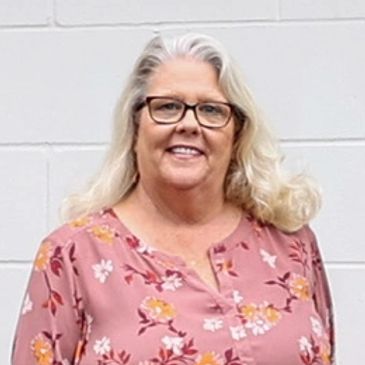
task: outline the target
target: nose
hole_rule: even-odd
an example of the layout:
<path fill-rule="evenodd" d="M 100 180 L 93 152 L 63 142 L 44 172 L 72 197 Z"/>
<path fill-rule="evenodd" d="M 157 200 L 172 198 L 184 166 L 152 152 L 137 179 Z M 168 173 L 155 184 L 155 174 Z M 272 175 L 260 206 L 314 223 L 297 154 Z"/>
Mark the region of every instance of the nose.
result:
<path fill-rule="evenodd" d="M 184 116 L 176 126 L 176 131 L 181 133 L 182 132 L 192 133 L 195 134 L 199 132 L 201 127 L 198 121 L 195 116 L 194 111 L 190 109 L 191 110 L 187 110 Z"/>

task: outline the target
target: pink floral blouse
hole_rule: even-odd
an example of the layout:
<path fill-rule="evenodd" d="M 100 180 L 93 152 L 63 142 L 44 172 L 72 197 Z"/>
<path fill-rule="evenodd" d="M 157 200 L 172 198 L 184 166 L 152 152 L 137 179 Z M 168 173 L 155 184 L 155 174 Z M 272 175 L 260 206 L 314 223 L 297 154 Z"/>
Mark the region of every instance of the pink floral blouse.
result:
<path fill-rule="evenodd" d="M 286 234 L 270 225 L 263 225 L 245 214 L 237 227 L 225 240 L 211 245 L 209 255 L 219 286 L 219 292 L 209 286 L 180 258 L 154 249 L 134 236 L 109 207 L 63 225 L 48 235 L 42 242 L 36 257 L 21 312 L 15 336 L 12 358 L 12 365 L 238 365 L 334 365 L 334 337 L 331 298 L 323 264 L 314 235 L 306 226 L 294 234 Z"/>

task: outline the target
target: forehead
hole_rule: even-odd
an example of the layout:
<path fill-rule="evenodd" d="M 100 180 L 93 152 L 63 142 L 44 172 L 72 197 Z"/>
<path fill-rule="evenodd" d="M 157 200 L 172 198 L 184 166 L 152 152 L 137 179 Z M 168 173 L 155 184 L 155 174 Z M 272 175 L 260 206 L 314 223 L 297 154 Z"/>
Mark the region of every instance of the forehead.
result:
<path fill-rule="evenodd" d="M 190 58 L 175 58 L 165 62 L 156 68 L 149 81 L 147 92 L 150 95 L 157 95 L 178 96 L 187 99 L 192 99 L 196 100 L 205 99 L 210 99 L 225 100 L 224 95 L 218 83 L 218 76 L 216 71 L 213 66 L 206 62 Z"/>

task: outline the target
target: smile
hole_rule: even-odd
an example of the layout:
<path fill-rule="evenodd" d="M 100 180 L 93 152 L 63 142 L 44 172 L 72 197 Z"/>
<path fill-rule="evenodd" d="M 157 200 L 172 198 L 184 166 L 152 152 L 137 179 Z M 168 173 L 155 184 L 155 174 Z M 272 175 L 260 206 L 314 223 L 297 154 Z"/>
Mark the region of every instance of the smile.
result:
<path fill-rule="evenodd" d="M 167 149 L 168 152 L 173 154 L 175 155 L 194 156 L 198 156 L 203 155 L 203 152 L 199 149 L 195 147 L 191 146 L 175 146 Z"/>

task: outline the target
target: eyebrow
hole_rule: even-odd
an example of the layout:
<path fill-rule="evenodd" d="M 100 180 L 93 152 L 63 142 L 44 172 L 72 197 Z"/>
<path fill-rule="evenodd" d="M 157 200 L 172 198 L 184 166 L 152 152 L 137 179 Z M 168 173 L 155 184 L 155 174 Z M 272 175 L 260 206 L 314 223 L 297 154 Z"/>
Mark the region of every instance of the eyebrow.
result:
<path fill-rule="evenodd" d="M 218 95 L 212 96 L 214 95 L 207 95 L 209 96 L 199 97 L 198 96 L 197 101 L 200 102 L 207 102 L 211 101 L 227 103 L 229 101 L 225 100 L 222 100 L 222 96 L 216 96 Z M 155 93 L 156 96 L 166 97 L 170 97 L 174 99 L 176 99 L 180 101 L 186 101 L 186 98 L 180 94 L 179 94 L 172 92 L 163 92 L 161 93 Z"/>

